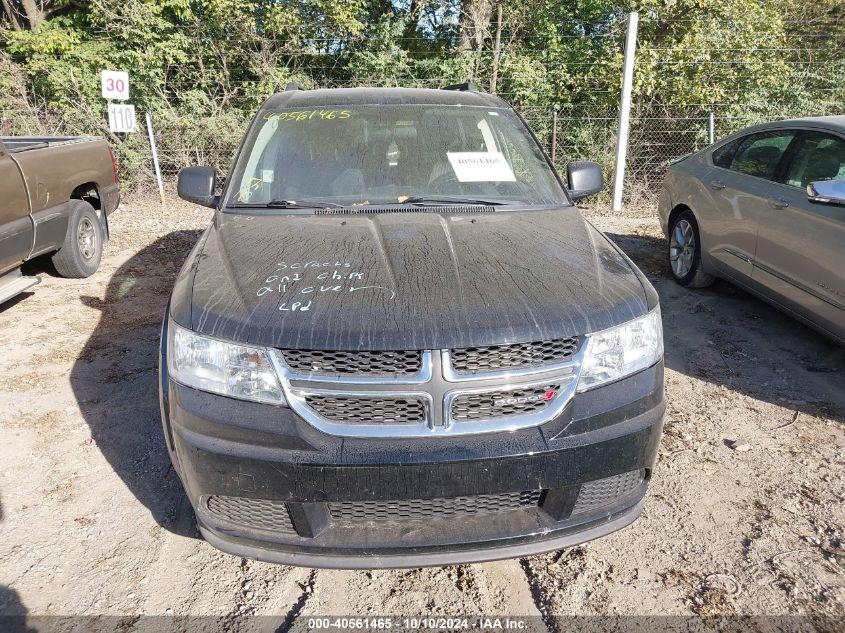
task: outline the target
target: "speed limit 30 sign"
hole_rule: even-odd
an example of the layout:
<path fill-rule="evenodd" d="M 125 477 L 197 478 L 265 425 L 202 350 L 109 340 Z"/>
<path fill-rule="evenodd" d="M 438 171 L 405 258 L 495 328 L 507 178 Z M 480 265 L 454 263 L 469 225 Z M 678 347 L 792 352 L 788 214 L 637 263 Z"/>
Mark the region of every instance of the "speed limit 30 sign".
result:
<path fill-rule="evenodd" d="M 129 99 L 129 77 L 127 72 L 121 71 L 103 70 L 101 73 L 101 92 L 103 98 L 124 101 Z"/>

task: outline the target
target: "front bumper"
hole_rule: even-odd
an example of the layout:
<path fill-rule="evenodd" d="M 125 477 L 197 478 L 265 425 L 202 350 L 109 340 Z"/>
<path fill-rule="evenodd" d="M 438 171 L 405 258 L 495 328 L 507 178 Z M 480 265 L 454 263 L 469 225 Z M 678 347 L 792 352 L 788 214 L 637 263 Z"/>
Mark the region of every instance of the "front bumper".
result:
<path fill-rule="evenodd" d="M 644 498 L 626 510 L 590 524 L 578 525 L 536 538 L 529 538 L 498 544 L 469 543 L 466 548 L 447 549 L 438 547 L 418 551 L 412 550 L 396 553 L 387 553 L 376 550 L 371 552 L 361 551 L 357 553 L 326 553 L 272 548 L 261 542 L 252 542 L 242 539 L 233 539 L 200 523 L 200 530 L 204 538 L 217 549 L 234 555 L 273 563 L 306 567 L 348 569 L 409 568 L 473 563 L 521 557 L 568 548 L 609 534 L 633 523 L 642 511 Z"/>
<path fill-rule="evenodd" d="M 190 389 L 161 376 L 162 415 L 169 451 L 196 513 L 201 534 L 215 547 L 233 554 L 272 562 L 315 567 L 359 568 L 412 567 L 493 560 L 555 550 L 600 537 L 632 523 L 640 513 L 660 439 L 664 408 L 663 367 L 660 363 L 622 381 L 576 395 L 558 417 L 538 427 L 509 432 L 452 437 L 371 439 L 334 437 L 316 430 L 287 408 L 240 401 Z"/>

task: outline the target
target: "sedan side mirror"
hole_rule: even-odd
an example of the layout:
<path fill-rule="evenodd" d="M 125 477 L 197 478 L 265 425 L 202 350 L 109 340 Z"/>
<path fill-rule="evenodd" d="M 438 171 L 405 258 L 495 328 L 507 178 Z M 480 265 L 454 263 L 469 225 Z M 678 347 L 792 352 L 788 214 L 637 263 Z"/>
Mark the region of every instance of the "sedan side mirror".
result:
<path fill-rule="evenodd" d="M 811 202 L 839 206 L 845 206 L 845 181 L 840 180 L 812 181 L 807 187 L 808 200 Z"/>
<path fill-rule="evenodd" d="M 567 181 L 570 198 L 575 201 L 600 193 L 604 187 L 604 181 L 602 169 L 600 165 L 594 162 L 588 161 L 572 161 L 567 164 Z"/>
<path fill-rule="evenodd" d="M 206 166 L 184 168 L 178 173 L 177 192 L 182 199 L 207 207 L 215 207 L 218 201 L 215 195 L 216 172 L 215 168 Z"/>

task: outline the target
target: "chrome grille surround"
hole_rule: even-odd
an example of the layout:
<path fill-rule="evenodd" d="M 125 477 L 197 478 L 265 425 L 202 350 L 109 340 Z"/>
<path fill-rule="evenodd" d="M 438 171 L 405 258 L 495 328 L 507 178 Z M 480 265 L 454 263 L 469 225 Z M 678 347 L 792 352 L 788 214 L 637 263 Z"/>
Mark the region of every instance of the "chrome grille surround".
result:
<path fill-rule="evenodd" d="M 510 431 L 540 425 L 560 415 L 575 394 L 585 345 L 581 345 L 567 361 L 503 370 L 499 369 L 471 374 L 458 374 L 453 370 L 450 350 L 422 350 L 419 371 L 414 374 L 375 376 L 371 374 L 319 374 L 315 372 L 302 373 L 288 366 L 281 350 L 273 350 L 271 354 L 289 406 L 312 426 L 328 434 L 351 437 L 425 437 Z M 549 386 L 558 387 L 542 406 L 513 406 L 502 416 L 493 409 L 477 415 L 459 415 L 465 401 L 488 402 L 498 394 L 504 397 L 515 392 L 549 391 Z M 403 410 L 394 415 L 383 409 L 388 401 L 401 402 Z M 326 409 L 314 404 L 329 401 L 332 406 Z M 420 406 L 425 412 L 422 420 L 419 415 Z M 367 399 L 372 406 L 367 411 Z M 420 403 L 409 407 L 408 402 Z"/>

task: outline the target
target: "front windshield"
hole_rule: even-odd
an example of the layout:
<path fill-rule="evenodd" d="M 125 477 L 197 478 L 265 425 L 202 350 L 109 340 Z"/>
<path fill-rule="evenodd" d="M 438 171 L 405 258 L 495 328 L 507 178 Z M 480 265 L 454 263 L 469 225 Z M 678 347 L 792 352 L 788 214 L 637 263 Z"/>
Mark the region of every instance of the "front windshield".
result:
<path fill-rule="evenodd" d="M 537 145 L 519 118 L 509 109 L 460 106 L 405 105 L 361 105 L 261 112 L 250 132 L 233 174 L 227 206 L 260 206 L 276 203 L 350 205 L 415 203 L 441 198 L 449 201 L 478 200 L 523 206 L 568 205 L 566 197 Z"/>

